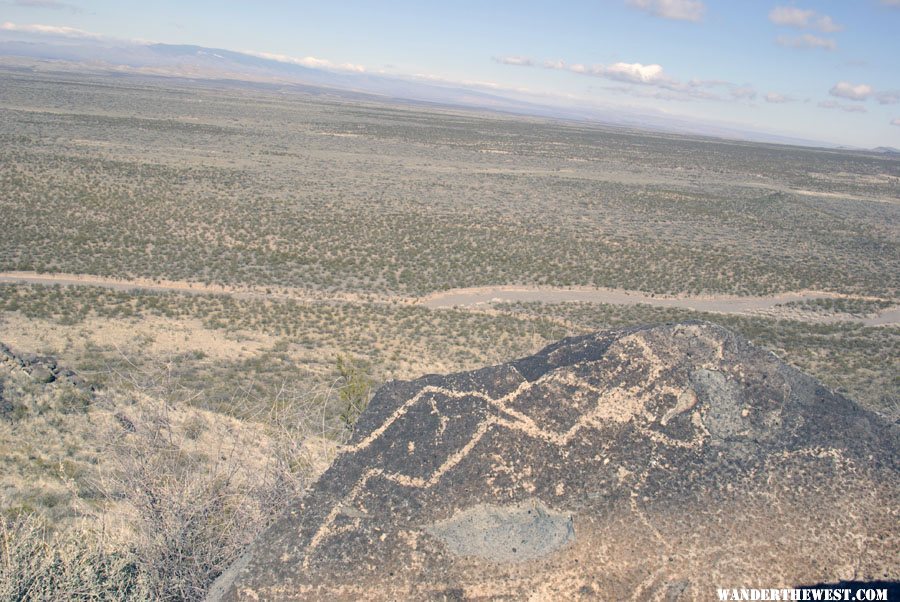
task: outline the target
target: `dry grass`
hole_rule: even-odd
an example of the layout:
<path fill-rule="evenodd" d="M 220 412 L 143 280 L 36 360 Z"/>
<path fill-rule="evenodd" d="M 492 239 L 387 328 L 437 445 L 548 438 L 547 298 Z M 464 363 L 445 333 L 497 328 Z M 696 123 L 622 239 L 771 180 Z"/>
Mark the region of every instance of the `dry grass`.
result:
<path fill-rule="evenodd" d="M 344 430 L 323 432 L 321 416 L 329 391 L 296 398 L 285 392 L 271 399 L 265 415 L 247 413 L 242 421 L 190 406 L 172 389 L 163 366 L 154 374 L 142 373 L 133 379 L 131 393 L 104 392 L 74 414 L 47 407 L 36 413 L 37 399 L 13 421 L 0 421 L 4 443 L 5 489 L 3 524 L 3 545 L 0 549 L 0 600 L 118 599 L 200 600 L 210 584 L 261 530 L 330 463 Z M 54 395 L 65 385 L 53 383 L 14 395 L 17 405 L 30 397 Z M 31 488 L 26 484 L 35 472 L 46 482 L 36 488 L 42 497 L 27 499 Z M 25 454 L 18 446 L 35 437 L 41 441 Z M 52 506 L 46 506 L 47 495 L 55 491 L 57 498 Z"/>
<path fill-rule="evenodd" d="M 131 550 L 107 549 L 92 532 L 73 531 L 62 534 L 51 532 L 38 515 L 23 515 L 12 518 L 0 518 L 0 599 L 12 601 L 83 600 L 137 600 L 150 598 L 150 592 L 141 578 L 138 566 L 139 559 Z"/>

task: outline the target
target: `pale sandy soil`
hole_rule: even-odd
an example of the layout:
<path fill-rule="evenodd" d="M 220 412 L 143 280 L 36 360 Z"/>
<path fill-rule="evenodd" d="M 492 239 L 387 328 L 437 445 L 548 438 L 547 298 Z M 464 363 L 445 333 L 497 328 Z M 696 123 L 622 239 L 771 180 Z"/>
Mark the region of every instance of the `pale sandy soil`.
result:
<path fill-rule="evenodd" d="M 129 348 L 138 340 L 143 351 L 159 355 L 201 352 L 212 359 L 224 360 L 254 356 L 262 349 L 273 345 L 276 339 L 257 332 L 245 332 L 233 333 L 205 328 L 200 320 L 173 319 L 153 316 L 145 317 L 140 320 L 97 318 L 89 318 L 75 325 L 60 325 L 48 320 L 33 319 L 15 315 L 6 315 L 3 320 L 3 342 L 14 348 L 36 350 L 50 355 L 63 356 L 71 352 L 83 350 L 86 345 Z"/>
<path fill-rule="evenodd" d="M 201 320 L 145 316 L 140 319 L 90 317 L 75 324 L 61 324 L 49 319 L 35 319 L 12 313 L 0 316 L 0 340 L 14 349 L 54 356 L 69 363 L 91 352 L 91 347 L 99 347 L 107 354 L 118 350 L 117 362 L 130 362 L 134 353 L 144 356 L 163 358 L 193 353 L 203 353 L 203 362 L 228 362 L 258 357 L 283 339 L 260 332 L 244 330 L 230 331 L 206 328 Z M 395 351 L 402 350 L 406 358 L 398 362 L 387 378 L 411 379 L 427 372 L 451 372 L 458 369 L 457 365 L 420 343 L 412 343 L 389 338 L 379 342 L 381 348 Z M 324 345 L 311 349 L 291 344 L 284 350 L 292 361 L 303 367 L 303 376 L 326 376 L 332 368 L 333 359 L 347 351 L 338 345 Z M 498 364 L 504 358 L 495 358 Z"/>
<path fill-rule="evenodd" d="M 834 193 L 797 189 L 785 189 L 789 192 L 805 196 L 833 198 L 858 201 L 877 202 L 892 204 L 896 204 L 897 200 L 895 199 L 853 195 L 842 193 Z"/>
<path fill-rule="evenodd" d="M 293 299 L 303 301 L 326 301 L 400 303 L 421 305 L 428 308 L 483 308 L 495 303 L 512 302 L 540 302 L 547 303 L 580 302 L 626 305 L 644 304 L 714 313 L 756 315 L 823 323 L 853 320 L 871 326 L 900 325 L 900 305 L 893 306 L 874 314 L 860 317 L 843 314 L 825 314 L 778 306 L 791 302 L 825 299 L 852 298 L 843 294 L 819 291 L 798 291 L 769 296 L 662 296 L 620 289 L 580 287 L 563 288 L 518 286 L 501 286 L 455 289 L 418 297 L 347 293 L 331 293 L 284 287 L 237 287 L 181 281 L 138 279 L 127 280 L 76 274 L 41 274 L 34 272 L 0 272 L 0 283 L 22 283 L 47 285 L 96 286 L 117 290 L 147 290 L 196 294 L 220 294 L 243 298 Z"/>
<path fill-rule="evenodd" d="M 668 307 L 715 313 L 761 315 L 815 322 L 858 321 L 868 325 L 891 325 L 900 323 L 900 306 L 892 307 L 870 316 L 856 317 L 840 314 L 826 315 L 777 306 L 791 302 L 827 299 L 849 298 L 848 295 L 818 291 L 799 291 L 770 296 L 748 297 L 726 296 L 655 296 L 637 291 L 597 288 L 552 288 L 501 286 L 451 290 L 432 294 L 420 299 L 419 303 L 430 308 L 463 307 L 477 307 L 503 302 L 542 302 L 547 303 L 578 302 L 601 303 L 620 305 L 634 305 L 643 304 L 660 307 Z"/>

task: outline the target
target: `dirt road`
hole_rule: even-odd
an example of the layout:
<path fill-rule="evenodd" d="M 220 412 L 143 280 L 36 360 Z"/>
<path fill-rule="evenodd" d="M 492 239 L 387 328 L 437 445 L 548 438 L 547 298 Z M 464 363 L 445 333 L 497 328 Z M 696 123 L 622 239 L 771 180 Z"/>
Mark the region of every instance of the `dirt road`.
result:
<path fill-rule="evenodd" d="M 790 292 L 769 296 L 657 296 L 646 293 L 619 289 L 578 287 L 566 288 L 505 286 L 459 289 L 438 292 L 422 297 L 395 296 L 354 293 L 327 293 L 296 288 L 274 287 L 236 287 L 181 281 L 138 279 L 125 280 L 88 275 L 23 272 L 0 272 L 0 283 L 77 286 L 94 286 L 118 290 L 142 290 L 196 294 L 220 294 L 243 298 L 291 299 L 310 302 L 322 301 L 396 303 L 419 305 L 432 309 L 453 308 L 485 309 L 499 302 L 540 302 L 547 303 L 580 302 L 626 305 L 644 304 L 659 307 L 668 307 L 715 313 L 772 316 L 820 323 L 852 320 L 871 326 L 900 325 L 900 304 L 866 316 L 829 315 L 782 307 L 790 302 L 832 298 L 848 298 L 847 295 L 817 291 Z"/>

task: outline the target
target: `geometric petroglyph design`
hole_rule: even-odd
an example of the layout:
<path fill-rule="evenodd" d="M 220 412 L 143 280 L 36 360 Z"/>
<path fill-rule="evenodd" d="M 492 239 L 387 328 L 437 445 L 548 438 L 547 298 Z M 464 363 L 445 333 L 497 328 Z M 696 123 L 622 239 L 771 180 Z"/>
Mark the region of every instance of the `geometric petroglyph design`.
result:
<path fill-rule="evenodd" d="M 210 600 L 629 599 L 709 599 L 708 583 L 819 583 L 834 578 L 896 577 L 897 525 L 900 491 L 897 469 L 898 426 L 864 410 L 725 329 L 701 322 L 603 332 L 564 340 L 526 358 L 477 371 L 388 384 L 377 393 L 361 417 L 354 437 L 319 481 L 279 519 L 215 585 Z M 782 551 L 799 546 L 807 552 L 786 557 Z"/>
<path fill-rule="evenodd" d="M 342 450 L 346 454 L 361 452 L 383 437 L 391 437 L 391 427 L 398 423 L 417 405 L 436 406 L 436 400 L 472 398 L 484 401 L 491 410 L 476 427 L 468 440 L 446 458 L 427 476 L 412 476 L 397 472 L 386 472 L 383 468 L 373 467 L 366 471 L 337 507 L 333 509 L 311 539 L 304 561 L 307 565 L 316 548 L 335 531 L 333 525 L 342 508 L 353 505 L 354 498 L 374 479 L 383 479 L 404 487 L 426 488 L 434 485 L 468 455 L 482 437 L 492 429 L 506 429 L 563 448 L 584 429 L 592 427 L 603 428 L 609 422 L 652 422 L 653 416 L 647 412 L 647 402 L 667 395 L 677 400 L 694 393 L 674 387 L 659 377 L 664 369 L 661 361 L 643 339 L 643 333 L 639 332 L 618 340 L 610 351 L 618 357 L 628 354 L 628 375 L 640 374 L 639 384 L 627 385 L 627 380 L 620 377 L 626 368 L 622 364 L 607 373 L 607 382 L 598 386 L 578 376 L 577 371 L 589 370 L 594 362 L 587 362 L 574 369 L 558 369 L 534 381 L 523 380 L 516 389 L 500 397 L 494 398 L 478 390 L 457 391 L 435 386 L 425 386 L 403 403 L 376 430 Z M 529 413 L 516 407 L 533 405 L 534 400 L 562 400 L 566 405 L 580 409 L 575 420 L 564 430 L 555 430 L 556 422 L 545 417 L 561 404 L 545 405 L 549 410 Z M 642 432 L 656 443 L 687 448 L 699 447 L 709 432 L 698 430 L 698 437 L 688 442 L 671 439 L 662 432 L 640 427 Z M 672 410 L 678 411 L 677 401 Z"/>

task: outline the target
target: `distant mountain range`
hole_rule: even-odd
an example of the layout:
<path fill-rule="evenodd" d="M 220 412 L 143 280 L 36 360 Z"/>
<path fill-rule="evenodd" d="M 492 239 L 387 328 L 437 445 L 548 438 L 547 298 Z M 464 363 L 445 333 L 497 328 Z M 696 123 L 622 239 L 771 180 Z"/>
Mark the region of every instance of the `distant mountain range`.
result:
<path fill-rule="evenodd" d="M 25 60 L 51 64 L 60 70 L 80 70 L 187 79 L 241 82 L 248 84 L 305 89 L 318 88 L 339 95 L 369 95 L 385 99 L 479 109 L 543 117 L 585 120 L 619 126 L 760 142 L 835 147 L 825 143 L 750 130 L 726 124 L 700 121 L 644 110 L 622 108 L 608 109 L 525 95 L 512 90 L 490 89 L 418 78 L 379 74 L 299 64 L 286 59 L 191 45 L 148 44 L 87 38 L 71 38 L 4 31 L 0 30 L 0 63 Z"/>
<path fill-rule="evenodd" d="M 257 83 L 296 84 L 403 99 L 490 106 L 507 109 L 529 104 L 473 90 L 441 86 L 372 74 L 315 68 L 234 51 L 189 45 L 150 44 L 146 45 L 111 45 L 88 43 L 75 45 L 16 41 L 0 41 L 0 56 L 13 56 L 78 64 L 89 68 L 148 75 L 155 75 L 196 79 L 232 79 Z"/>

